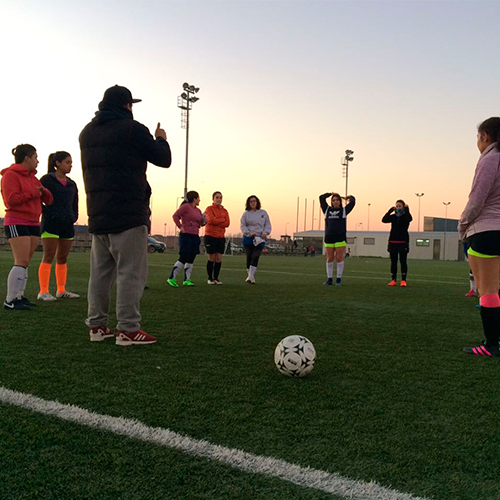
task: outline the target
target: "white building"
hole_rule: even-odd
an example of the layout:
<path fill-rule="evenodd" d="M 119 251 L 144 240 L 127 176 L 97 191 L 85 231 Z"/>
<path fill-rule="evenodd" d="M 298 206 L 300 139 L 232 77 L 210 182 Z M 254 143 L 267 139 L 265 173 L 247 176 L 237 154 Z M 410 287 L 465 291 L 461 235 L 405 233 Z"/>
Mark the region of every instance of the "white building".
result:
<path fill-rule="evenodd" d="M 463 244 L 459 239 L 457 232 L 436 232 L 425 231 L 421 232 L 410 232 L 410 247 L 409 258 L 428 260 L 465 260 Z M 347 231 L 347 248 L 351 256 L 357 256 L 388 257 L 387 247 L 389 235 L 389 231 Z M 313 244 L 319 252 L 320 247 L 324 249 L 323 240 L 325 231 L 319 230 L 295 232 L 293 238 L 300 242 L 301 240 L 309 246 Z"/>

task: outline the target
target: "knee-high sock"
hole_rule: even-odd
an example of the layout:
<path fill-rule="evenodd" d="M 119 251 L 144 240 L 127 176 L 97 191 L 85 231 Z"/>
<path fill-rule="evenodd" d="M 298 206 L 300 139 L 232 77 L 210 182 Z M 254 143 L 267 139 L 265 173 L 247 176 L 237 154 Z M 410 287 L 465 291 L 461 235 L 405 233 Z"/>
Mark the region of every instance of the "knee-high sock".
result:
<path fill-rule="evenodd" d="M 7 292 L 6 301 L 10 302 L 22 296 L 24 291 L 26 278 L 26 269 L 22 266 L 14 265 L 11 270 L 8 276 L 7 285 Z"/>
<path fill-rule="evenodd" d="M 257 267 L 251 265 L 249 268 L 249 278 L 254 279 L 256 270 L 257 270 Z"/>
<path fill-rule="evenodd" d="M 174 265 L 174 267 L 173 267 L 169 278 L 171 279 L 175 279 L 180 270 L 184 267 L 184 265 L 181 261 L 177 261 Z"/>
<path fill-rule="evenodd" d="M 215 262 L 214 265 L 214 279 L 218 280 L 221 268 L 222 263 L 220 262 Z"/>
<path fill-rule="evenodd" d="M 480 301 L 481 305 L 481 317 L 483 325 L 483 328 L 486 340 L 486 345 L 490 347 L 498 347 L 500 335 L 500 299 L 498 294 L 488 294 L 481 297 Z"/>
<path fill-rule="evenodd" d="M 186 263 L 184 266 L 185 275 L 185 279 L 188 280 L 190 280 L 194 264 L 192 263 Z"/>
<path fill-rule="evenodd" d="M 39 283 L 40 289 L 40 293 L 45 293 L 49 292 L 49 288 L 51 268 L 51 264 L 45 263 L 42 261 L 39 266 L 38 271 Z"/>
<path fill-rule="evenodd" d="M 327 276 L 329 279 L 333 279 L 333 274 L 334 262 L 327 262 L 326 264 Z"/>
<path fill-rule="evenodd" d="M 340 262 L 337 262 L 337 278 L 342 278 L 344 267 L 344 261 Z"/>
<path fill-rule="evenodd" d="M 24 268 L 24 279 L 22 283 L 22 289 L 21 287 L 19 298 L 23 297 L 24 295 L 27 284 L 28 278 L 28 268 Z"/>
<path fill-rule="evenodd" d="M 57 293 L 63 293 L 66 291 L 67 271 L 67 264 L 57 264 L 56 262 L 56 266 L 55 270 L 57 287 Z"/>
<path fill-rule="evenodd" d="M 470 289 L 477 293 L 477 287 L 475 281 L 474 276 L 471 269 L 469 269 L 470 288 Z"/>
<path fill-rule="evenodd" d="M 208 278 L 211 282 L 214 278 L 214 262 L 209 260 L 208 262 L 207 260 L 207 270 Z"/>

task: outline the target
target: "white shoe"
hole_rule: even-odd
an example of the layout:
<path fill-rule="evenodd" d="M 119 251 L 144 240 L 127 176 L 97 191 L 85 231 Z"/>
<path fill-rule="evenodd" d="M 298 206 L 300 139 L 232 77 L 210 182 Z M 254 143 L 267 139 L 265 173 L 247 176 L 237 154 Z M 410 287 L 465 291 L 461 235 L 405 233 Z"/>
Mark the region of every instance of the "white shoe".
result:
<path fill-rule="evenodd" d="M 44 292 L 46 293 L 38 293 L 37 298 L 37 300 L 44 301 L 55 301 L 58 299 L 48 292 Z"/>
<path fill-rule="evenodd" d="M 214 280 L 216 285 L 222 285 L 223 283 L 222 282 L 218 280 Z"/>
<path fill-rule="evenodd" d="M 215 284 L 214 281 L 210 280 L 208 280 L 207 283 L 209 285 L 214 285 Z"/>
<path fill-rule="evenodd" d="M 80 298 L 80 295 L 67 291 L 60 293 L 56 293 L 56 297 L 58 298 L 62 298 L 75 299 Z"/>
<path fill-rule="evenodd" d="M 251 284 L 255 284 L 256 283 L 254 278 L 248 277 L 245 281 Z"/>

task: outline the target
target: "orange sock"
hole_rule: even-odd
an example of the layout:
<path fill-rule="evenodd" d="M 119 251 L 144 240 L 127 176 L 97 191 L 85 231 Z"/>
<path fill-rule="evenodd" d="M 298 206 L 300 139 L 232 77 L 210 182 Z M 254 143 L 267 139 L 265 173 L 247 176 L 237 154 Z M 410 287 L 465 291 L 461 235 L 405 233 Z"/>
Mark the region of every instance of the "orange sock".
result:
<path fill-rule="evenodd" d="M 66 282 L 67 278 L 67 264 L 56 264 L 56 271 L 55 269 L 57 288 L 57 293 L 64 293 L 65 291 Z"/>
<path fill-rule="evenodd" d="M 38 271 L 40 289 L 40 293 L 49 293 L 49 287 L 51 268 L 51 264 L 42 262 L 41 261 Z"/>

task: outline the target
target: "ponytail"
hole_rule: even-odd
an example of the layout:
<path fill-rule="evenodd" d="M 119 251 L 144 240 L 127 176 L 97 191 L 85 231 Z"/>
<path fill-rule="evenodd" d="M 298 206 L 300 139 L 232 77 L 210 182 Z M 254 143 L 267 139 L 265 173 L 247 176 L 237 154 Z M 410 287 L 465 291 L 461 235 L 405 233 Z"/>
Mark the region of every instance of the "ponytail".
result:
<path fill-rule="evenodd" d="M 57 169 L 57 167 L 56 162 L 60 162 L 67 158 L 67 157 L 71 155 L 67 152 L 63 151 L 57 151 L 59 152 L 52 153 L 49 155 L 48 160 L 48 173 L 55 173 Z"/>

